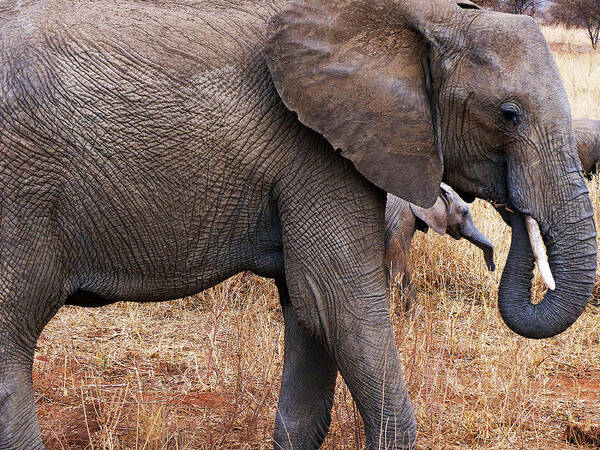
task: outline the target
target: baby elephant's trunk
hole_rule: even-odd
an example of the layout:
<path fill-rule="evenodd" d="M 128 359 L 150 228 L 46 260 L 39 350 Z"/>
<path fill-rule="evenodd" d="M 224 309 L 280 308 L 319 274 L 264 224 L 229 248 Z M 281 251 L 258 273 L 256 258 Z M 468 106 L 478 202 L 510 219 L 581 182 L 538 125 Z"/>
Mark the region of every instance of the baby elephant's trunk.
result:
<path fill-rule="evenodd" d="M 493 271 L 495 270 L 494 253 L 494 247 L 487 237 L 484 236 L 476 227 L 472 220 L 468 220 L 465 226 L 460 231 L 461 235 L 483 251 L 484 257 L 488 270 Z"/>

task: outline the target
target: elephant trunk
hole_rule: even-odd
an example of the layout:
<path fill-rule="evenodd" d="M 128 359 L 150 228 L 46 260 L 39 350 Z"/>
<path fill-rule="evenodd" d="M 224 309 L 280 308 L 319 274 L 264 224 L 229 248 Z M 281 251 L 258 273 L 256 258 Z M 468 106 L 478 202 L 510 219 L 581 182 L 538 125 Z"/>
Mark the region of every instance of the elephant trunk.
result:
<path fill-rule="evenodd" d="M 494 247 L 487 237 L 480 232 L 472 221 L 469 221 L 460 231 L 461 236 L 468 240 L 483 251 L 484 257 L 488 270 L 493 271 L 495 270 L 494 253 Z"/>
<path fill-rule="evenodd" d="M 525 337 L 538 339 L 554 336 L 566 330 L 583 312 L 590 297 L 595 280 L 596 266 L 596 237 L 592 206 L 586 191 L 552 214 L 552 226 L 547 225 L 550 221 L 541 223 L 541 235 L 546 246 L 549 268 L 554 276 L 556 288 L 547 292 L 543 300 L 536 305 L 531 302 L 531 289 L 534 265 L 534 253 L 531 247 L 539 244 L 532 243 L 530 237 L 535 241 L 535 234 L 526 216 L 519 212 L 510 213 L 510 222 L 512 229 L 512 238 L 510 250 L 499 288 L 499 309 L 504 322 L 515 332 Z M 542 263 L 545 258 L 538 258 Z"/>

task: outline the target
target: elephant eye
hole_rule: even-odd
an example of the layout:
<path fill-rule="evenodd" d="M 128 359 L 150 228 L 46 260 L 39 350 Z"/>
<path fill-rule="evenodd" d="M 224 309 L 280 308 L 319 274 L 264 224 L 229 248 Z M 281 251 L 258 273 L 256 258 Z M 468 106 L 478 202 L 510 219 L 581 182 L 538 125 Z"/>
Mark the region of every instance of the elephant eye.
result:
<path fill-rule="evenodd" d="M 500 108 L 500 112 L 502 116 L 505 121 L 510 123 L 514 126 L 520 125 L 523 113 L 519 105 L 512 102 L 507 102 L 502 104 Z"/>

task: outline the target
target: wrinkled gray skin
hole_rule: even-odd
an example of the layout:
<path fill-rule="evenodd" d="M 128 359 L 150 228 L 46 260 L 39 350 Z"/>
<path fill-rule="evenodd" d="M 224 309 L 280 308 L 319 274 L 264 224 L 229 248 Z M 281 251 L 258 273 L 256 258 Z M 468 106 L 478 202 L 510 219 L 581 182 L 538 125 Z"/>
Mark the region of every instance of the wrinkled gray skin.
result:
<path fill-rule="evenodd" d="M 487 237 L 478 230 L 473 220 L 469 206 L 449 185 L 441 183 L 441 193 L 433 207 L 429 208 L 421 208 L 391 194 L 387 196 L 385 219 L 386 219 L 386 260 L 392 282 L 397 281 L 399 289 L 404 293 L 407 311 L 416 298 L 415 289 L 410 277 L 409 258 L 412 239 L 417 229 L 426 233 L 429 228 L 441 235 L 447 234 L 457 240 L 464 238 L 471 242 L 482 250 L 488 270 L 495 271 L 494 254 L 494 247 Z"/>
<path fill-rule="evenodd" d="M 590 177 L 598 172 L 598 166 L 600 163 L 600 120 L 584 119 L 574 119 L 573 124 L 577 141 L 577 148 L 583 170 L 586 176 Z"/>
<path fill-rule="evenodd" d="M 285 319 L 285 360 L 274 435 L 276 448 L 314 448 L 321 444 L 328 428 L 337 371 L 344 377 L 363 417 L 368 448 L 413 447 L 417 430 L 398 358 L 388 308 L 384 244 L 386 190 L 423 207 L 433 206 L 442 177 L 459 192 L 510 205 L 502 214 L 513 227 L 513 244 L 501 286 L 499 304 L 505 323 L 524 336 L 545 337 L 564 331 L 582 312 L 590 295 L 596 267 L 595 230 L 590 202 L 576 153 L 569 106 L 552 54 L 533 19 L 463 8 L 448 0 L 355 1 L 309 0 L 284 5 L 282 0 L 184 0 L 178 3 L 74 0 L 16 0 L 0 5 L 0 180 L 0 448 L 42 448 L 32 392 L 32 362 L 36 342 L 45 325 L 63 305 L 99 306 L 118 301 L 159 301 L 195 294 L 245 269 L 277 280 Z M 524 226 L 523 213 L 539 221 L 558 288 L 536 306 L 529 301 L 533 259 Z"/>

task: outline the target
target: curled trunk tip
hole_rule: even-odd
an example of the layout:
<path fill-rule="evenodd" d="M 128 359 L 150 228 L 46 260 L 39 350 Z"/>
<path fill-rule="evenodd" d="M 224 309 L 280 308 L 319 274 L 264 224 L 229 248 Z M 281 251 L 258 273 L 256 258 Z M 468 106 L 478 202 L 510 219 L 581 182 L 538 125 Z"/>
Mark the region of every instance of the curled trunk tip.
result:
<path fill-rule="evenodd" d="M 548 290 L 543 300 L 538 304 L 531 303 L 531 292 L 534 264 L 534 251 L 531 243 L 536 237 L 532 228 L 533 240 L 528 232 L 525 216 L 518 211 L 511 215 L 512 238 L 510 250 L 500 285 L 498 304 L 501 316 L 508 327 L 521 336 L 538 339 L 551 337 L 561 333 L 571 326 L 583 312 L 591 295 L 596 273 L 596 249 L 595 227 L 592 213 L 588 217 L 584 214 L 570 223 L 559 225 L 561 229 L 556 229 L 552 239 L 545 240 L 548 257 L 548 271 L 551 267 L 556 279 L 556 290 Z M 569 205 L 576 210 L 577 206 L 584 208 L 584 213 L 592 207 L 588 197 L 586 205 Z M 542 235 L 537 228 L 541 240 Z"/>

